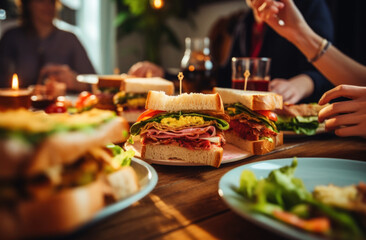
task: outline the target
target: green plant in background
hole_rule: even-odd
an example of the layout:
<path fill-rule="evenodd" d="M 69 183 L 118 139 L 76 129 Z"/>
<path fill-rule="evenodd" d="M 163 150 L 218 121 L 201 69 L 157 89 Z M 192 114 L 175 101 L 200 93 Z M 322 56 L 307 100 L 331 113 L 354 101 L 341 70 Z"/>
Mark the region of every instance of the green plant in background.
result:
<path fill-rule="evenodd" d="M 155 63 L 160 64 L 160 49 L 163 44 L 169 44 L 178 49 L 181 49 L 181 44 L 176 36 L 176 32 L 179 29 L 174 29 L 166 23 L 170 18 L 175 18 L 188 21 L 193 28 L 195 25 L 191 13 L 197 10 L 200 5 L 218 0 L 162 0 L 163 4 L 161 8 L 154 8 L 154 0 L 116 0 L 117 4 L 118 14 L 115 23 L 118 28 L 118 40 L 133 33 L 138 33 L 142 38 L 144 42 L 144 60 L 148 60 Z"/>

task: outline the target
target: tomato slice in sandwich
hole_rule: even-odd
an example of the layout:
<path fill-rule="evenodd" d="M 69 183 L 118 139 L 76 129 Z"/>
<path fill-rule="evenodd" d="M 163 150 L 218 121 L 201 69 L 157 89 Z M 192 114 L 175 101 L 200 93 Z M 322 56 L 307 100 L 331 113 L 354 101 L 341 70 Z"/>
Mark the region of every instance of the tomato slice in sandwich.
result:
<path fill-rule="evenodd" d="M 138 117 L 137 122 L 143 121 L 153 117 L 154 116 L 160 113 L 164 112 L 166 111 L 157 110 L 153 110 L 149 109 L 145 111 Z"/>
<path fill-rule="evenodd" d="M 260 110 L 256 111 L 256 112 L 264 116 L 273 121 L 277 121 L 277 114 L 269 110 Z"/>

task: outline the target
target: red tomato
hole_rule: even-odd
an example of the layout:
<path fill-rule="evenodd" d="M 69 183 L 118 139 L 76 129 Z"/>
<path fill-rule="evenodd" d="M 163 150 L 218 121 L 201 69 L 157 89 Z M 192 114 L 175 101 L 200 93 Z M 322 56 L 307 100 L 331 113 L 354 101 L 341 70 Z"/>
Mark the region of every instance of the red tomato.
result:
<path fill-rule="evenodd" d="M 273 121 L 277 121 L 277 114 L 269 110 L 260 110 L 256 111 L 256 112 L 268 118 Z"/>
<path fill-rule="evenodd" d="M 148 119 L 160 113 L 164 112 L 166 111 L 154 110 L 149 109 L 145 111 L 138 117 L 137 122 L 143 121 Z"/>
<path fill-rule="evenodd" d="M 94 106 L 97 100 L 95 95 L 87 91 L 84 91 L 80 93 L 77 100 L 76 101 L 75 105 L 77 109 L 82 109 L 86 107 Z"/>
<path fill-rule="evenodd" d="M 67 109 L 65 105 L 63 105 L 65 104 L 61 102 L 58 102 L 54 103 L 49 106 L 45 109 L 45 112 L 50 114 L 51 113 L 63 113 L 67 112 Z"/>

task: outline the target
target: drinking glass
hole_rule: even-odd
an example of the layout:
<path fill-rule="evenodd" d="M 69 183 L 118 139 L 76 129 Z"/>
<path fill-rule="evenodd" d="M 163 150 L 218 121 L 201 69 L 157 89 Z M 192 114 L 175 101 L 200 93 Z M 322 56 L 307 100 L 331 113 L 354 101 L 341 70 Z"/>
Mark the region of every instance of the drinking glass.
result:
<path fill-rule="evenodd" d="M 188 36 L 185 40 L 186 49 L 183 57 L 181 63 L 181 69 L 184 75 L 183 86 L 183 91 L 188 93 L 191 92 L 202 92 L 211 91 L 216 84 L 213 74 L 213 64 L 211 60 L 210 50 L 209 46 L 211 41 L 207 37 L 201 38 L 188 38 Z"/>
<path fill-rule="evenodd" d="M 232 60 L 232 88 L 237 89 L 244 89 L 245 81 L 245 73 L 247 69 L 250 74 L 248 78 L 246 89 L 247 90 L 264 91 L 268 91 L 269 82 L 270 80 L 270 70 L 271 58 L 259 58 L 241 57 L 239 58 L 235 56 Z"/>

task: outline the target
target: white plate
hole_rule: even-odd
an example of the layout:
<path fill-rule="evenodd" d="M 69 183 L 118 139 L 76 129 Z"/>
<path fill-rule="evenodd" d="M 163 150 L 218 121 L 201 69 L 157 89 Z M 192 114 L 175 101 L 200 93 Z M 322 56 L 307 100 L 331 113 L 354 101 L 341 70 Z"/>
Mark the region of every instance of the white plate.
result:
<path fill-rule="evenodd" d="M 140 190 L 136 193 L 132 195 L 117 202 L 107 206 L 100 211 L 100 212 L 96 214 L 94 218 L 90 220 L 87 224 L 82 227 L 77 231 L 81 231 L 88 228 L 106 218 L 128 207 L 134 203 L 138 201 L 147 195 L 153 190 L 156 185 L 158 181 L 158 176 L 154 168 L 147 163 L 141 160 L 132 157 L 131 166 L 135 171 L 137 175 L 140 186 Z"/>
<path fill-rule="evenodd" d="M 228 172 L 220 179 L 219 186 L 219 194 L 227 205 L 235 212 L 244 218 L 257 224 L 267 229 L 278 233 L 285 236 L 297 239 L 325 239 L 318 236 L 300 230 L 258 213 L 252 212 L 245 203 L 243 196 L 239 195 L 235 190 L 239 185 L 240 174 L 245 169 L 251 170 L 256 175 L 258 179 L 267 177 L 270 171 L 274 170 L 286 165 L 290 165 L 293 159 L 289 158 L 282 159 L 263 161 L 247 164 L 233 169 Z M 357 184 L 361 181 L 365 181 L 366 166 L 366 162 L 343 159 L 329 158 L 298 158 L 298 165 L 295 174 L 296 177 L 302 179 L 307 189 L 312 192 L 315 186 L 333 184 L 340 186 L 344 186 L 353 184 Z"/>
<path fill-rule="evenodd" d="M 80 74 L 82 75 L 77 75 L 77 77 L 76 78 L 78 82 L 90 84 L 97 84 L 99 80 L 99 79 L 98 75 L 94 74 Z"/>
<path fill-rule="evenodd" d="M 223 154 L 223 158 L 221 164 L 238 161 L 249 157 L 253 155 L 240 149 L 230 144 L 225 144 L 223 148 L 224 149 Z M 184 166 L 202 166 L 202 164 L 196 163 L 191 163 L 180 160 L 174 159 L 165 160 L 161 159 L 163 160 L 146 160 L 148 163 L 153 164 L 167 165 Z M 141 144 L 140 142 L 138 139 L 134 140 L 134 144 L 125 143 L 124 148 L 127 150 L 134 150 L 135 152 L 135 157 L 141 158 Z"/>

